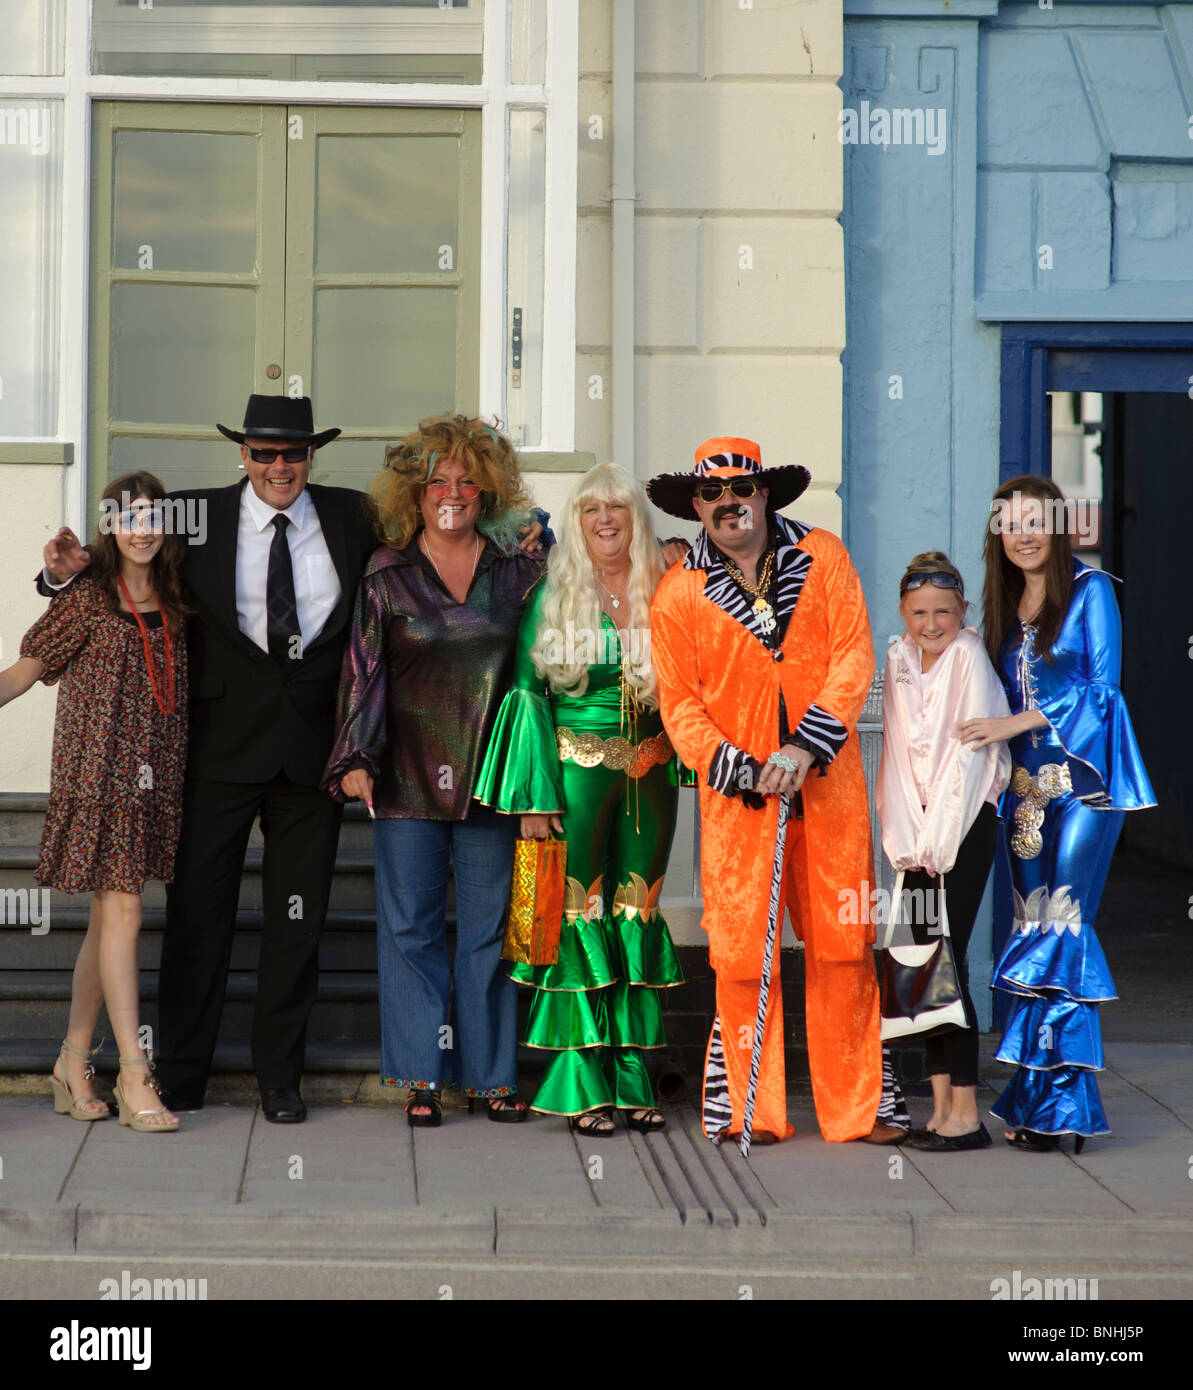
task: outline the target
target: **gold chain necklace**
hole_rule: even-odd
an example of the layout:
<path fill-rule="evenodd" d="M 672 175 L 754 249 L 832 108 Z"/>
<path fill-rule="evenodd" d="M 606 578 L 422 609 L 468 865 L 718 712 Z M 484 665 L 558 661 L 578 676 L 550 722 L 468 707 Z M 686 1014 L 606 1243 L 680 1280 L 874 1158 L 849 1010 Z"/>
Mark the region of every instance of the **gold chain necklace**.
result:
<path fill-rule="evenodd" d="M 771 582 L 776 552 L 772 549 L 767 552 L 756 582 L 752 583 L 746 580 L 744 574 L 732 561 L 725 557 L 724 563 L 732 578 L 743 590 L 754 596 L 753 610 L 756 614 L 760 630 L 767 635 L 774 631 L 777 624 L 773 608 L 764 595 Z"/>

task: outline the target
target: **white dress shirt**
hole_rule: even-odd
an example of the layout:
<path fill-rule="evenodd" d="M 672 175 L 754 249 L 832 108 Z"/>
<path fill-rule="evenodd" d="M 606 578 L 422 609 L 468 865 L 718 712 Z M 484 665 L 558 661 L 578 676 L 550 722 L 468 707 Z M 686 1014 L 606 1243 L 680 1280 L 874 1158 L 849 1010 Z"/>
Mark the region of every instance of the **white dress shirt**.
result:
<path fill-rule="evenodd" d="M 305 488 L 292 505 L 281 512 L 258 498 L 250 482 L 242 491 L 236 560 L 236 597 L 237 619 L 240 630 L 264 651 L 269 652 L 266 608 L 269 554 L 276 531 L 272 520 L 283 514 L 292 522 L 285 532 L 291 555 L 299 626 L 303 651 L 315 640 L 339 602 L 342 590 L 315 508 Z"/>

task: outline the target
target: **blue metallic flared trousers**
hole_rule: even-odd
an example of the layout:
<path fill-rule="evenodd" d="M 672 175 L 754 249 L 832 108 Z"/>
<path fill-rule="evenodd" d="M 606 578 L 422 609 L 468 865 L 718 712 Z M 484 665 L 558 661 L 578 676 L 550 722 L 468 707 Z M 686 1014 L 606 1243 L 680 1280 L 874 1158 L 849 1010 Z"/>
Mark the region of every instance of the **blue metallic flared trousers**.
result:
<path fill-rule="evenodd" d="M 1011 852 L 1012 879 L 1016 895 L 1013 929 L 995 972 L 994 987 L 1012 994 L 1011 1009 L 997 1059 L 1017 1065 L 1017 1071 L 991 1111 L 1012 1126 L 1047 1134 L 1100 1134 L 1109 1132 L 1095 1076 L 1103 1061 L 1098 1005 L 1115 997 L 1114 984 L 1093 926 L 1124 816 L 1122 811 L 1094 811 L 1069 791 L 1047 803 L 1040 833 L 1044 846 L 1037 857 L 1024 859 Z M 1016 751 L 1016 761 L 1034 775 L 1043 763 L 1063 761 L 1054 745 Z M 1009 833 L 1019 798 L 1009 793 L 1004 809 Z"/>

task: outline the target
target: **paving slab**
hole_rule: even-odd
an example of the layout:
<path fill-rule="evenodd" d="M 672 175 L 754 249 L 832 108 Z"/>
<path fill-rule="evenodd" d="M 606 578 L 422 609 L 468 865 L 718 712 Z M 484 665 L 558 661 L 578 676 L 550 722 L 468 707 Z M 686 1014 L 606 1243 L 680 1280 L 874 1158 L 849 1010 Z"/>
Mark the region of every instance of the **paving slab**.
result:
<path fill-rule="evenodd" d="M 592 1211 L 598 1204 L 580 1152 L 569 1130 L 550 1119 L 535 1119 L 519 1124 L 500 1124 L 489 1121 L 483 1113 L 467 1114 L 446 1115 L 440 1129 L 412 1129 L 420 1206 L 470 1208 L 565 1206 Z M 627 1152 L 623 1176 L 626 1182 L 634 1181 L 634 1158 Z M 614 1162 L 607 1148 L 599 1152 L 606 1162 Z"/>
<path fill-rule="evenodd" d="M 255 1106 L 219 1105 L 185 1115 L 184 1127 L 173 1133 L 155 1134 L 137 1133 L 113 1120 L 94 1123 L 63 1188 L 62 1201 L 126 1209 L 159 1205 L 165 1208 L 235 1205 L 256 1115 Z"/>
<path fill-rule="evenodd" d="M 1106 1059 L 1108 1071 L 1170 1111 L 1174 1117 L 1193 1131 L 1193 1045 L 1177 1043 L 1157 1044 L 1117 1043 L 1107 1049 Z M 1108 1111 L 1111 1124 L 1116 1122 L 1115 1114 Z"/>
<path fill-rule="evenodd" d="M 93 1128 L 115 1123 L 110 1120 L 86 1123 L 55 1115 L 49 1100 L 40 1097 L 14 1096 L 3 1098 L 0 1108 L 0 1201 L 7 1207 L 56 1203 L 65 1183 Z"/>
<path fill-rule="evenodd" d="M 259 1116 L 254 1124 L 241 1186 L 240 1203 L 247 1207 L 262 1206 L 286 1211 L 325 1210 L 413 1209 L 417 1203 L 413 1134 L 401 1111 L 396 1115 L 386 1107 L 312 1106 L 303 1125 L 274 1125 Z"/>

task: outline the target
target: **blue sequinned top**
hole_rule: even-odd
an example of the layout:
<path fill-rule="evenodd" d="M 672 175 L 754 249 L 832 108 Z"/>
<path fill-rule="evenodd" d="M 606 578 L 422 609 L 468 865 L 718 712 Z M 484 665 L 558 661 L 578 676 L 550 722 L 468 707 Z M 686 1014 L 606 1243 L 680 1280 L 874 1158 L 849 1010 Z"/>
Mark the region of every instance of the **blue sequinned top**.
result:
<path fill-rule="evenodd" d="M 1001 650 L 1000 673 L 1013 714 L 1038 708 L 1049 724 L 1016 737 L 1010 744 L 1015 763 L 1020 763 L 1022 750 L 1047 745 L 1056 746 L 1068 760 L 1074 793 L 1094 809 L 1141 809 L 1157 804 L 1119 685 L 1121 665 L 1121 620 L 1111 577 L 1076 560 L 1071 603 L 1052 651 L 1053 664 L 1046 663 L 1036 649 L 1037 628 L 1023 621 L 1010 630 Z"/>

